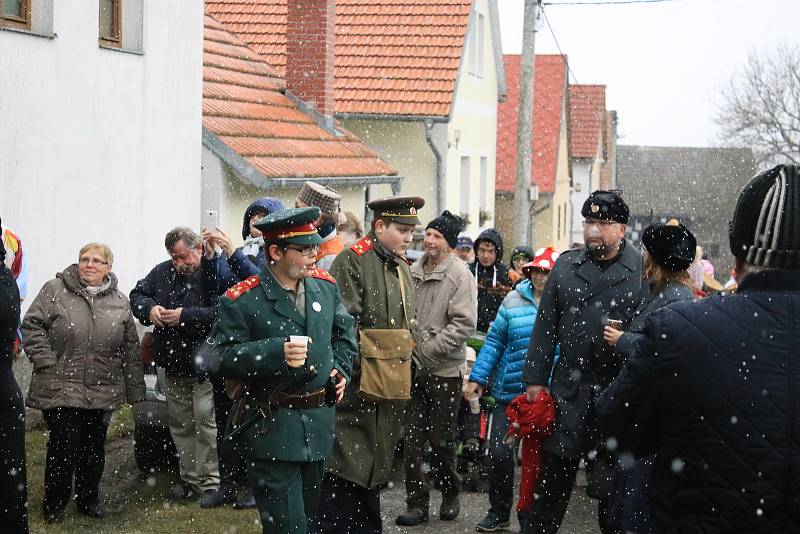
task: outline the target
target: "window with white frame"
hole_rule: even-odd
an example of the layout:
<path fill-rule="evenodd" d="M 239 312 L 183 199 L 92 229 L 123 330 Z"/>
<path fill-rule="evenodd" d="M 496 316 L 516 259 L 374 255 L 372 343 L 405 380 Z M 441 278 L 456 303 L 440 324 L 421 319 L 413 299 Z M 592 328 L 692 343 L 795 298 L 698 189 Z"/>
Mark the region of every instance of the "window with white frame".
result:
<path fill-rule="evenodd" d="M 470 213 L 470 156 L 461 156 L 460 181 L 460 213 L 462 217 L 468 218 Z"/>
<path fill-rule="evenodd" d="M 478 77 L 483 77 L 484 61 L 485 17 L 483 14 L 475 12 L 473 22 L 468 37 L 468 72 Z"/>

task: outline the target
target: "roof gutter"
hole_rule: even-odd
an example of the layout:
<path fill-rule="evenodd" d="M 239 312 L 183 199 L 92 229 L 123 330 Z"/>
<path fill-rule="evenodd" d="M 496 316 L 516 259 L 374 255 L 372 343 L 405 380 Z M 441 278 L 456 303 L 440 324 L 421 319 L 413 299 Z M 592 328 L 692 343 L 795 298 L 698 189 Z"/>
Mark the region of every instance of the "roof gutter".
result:
<path fill-rule="evenodd" d="M 251 165 L 246 159 L 222 142 L 217 135 L 203 127 L 202 132 L 202 142 L 208 149 L 233 169 L 239 179 L 245 183 L 264 190 L 287 188 L 300 188 L 306 180 L 310 179 L 322 185 L 339 186 L 360 186 L 380 184 L 390 184 L 394 193 L 398 193 L 403 177 L 395 175 L 313 177 L 268 177 Z"/>
<path fill-rule="evenodd" d="M 336 113 L 335 118 L 342 120 L 365 120 L 388 121 L 415 122 L 423 122 L 444 123 L 449 122 L 449 117 L 443 116 L 411 115 L 387 114 L 352 113 Z"/>
<path fill-rule="evenodd" d="M 437 206 L 437 213 L 441 213 L 444 211 L 445 203 L 444 176 L 443 157 L 433 138 L 434 121 L 425 121 L 425 130 L 426 140 L 436 160 L 436 184 Z"/>

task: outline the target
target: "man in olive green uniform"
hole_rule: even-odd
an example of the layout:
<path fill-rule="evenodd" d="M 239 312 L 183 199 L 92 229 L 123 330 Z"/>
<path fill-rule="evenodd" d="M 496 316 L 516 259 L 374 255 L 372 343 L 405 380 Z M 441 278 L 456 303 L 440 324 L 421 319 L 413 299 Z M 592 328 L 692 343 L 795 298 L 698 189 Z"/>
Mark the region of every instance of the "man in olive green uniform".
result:
<path fill-rule="evenodd" d="M 322 503 L 317 517 L 319 532 L 326 534 L 369 534 L 382 532 L 379 491 L 387 482 L 391 472 L 395 449 L 400 439 L 406 401 L 369 401 L 360 390 L 365 346 L 360 346 L 360 357 L 353 362 L 353 380 L 337 410 L 336 431 L 333 454 L 326 464 L 326 472 L 322 490 Z M 370 202 L 368 207 L 374 211 L 372 229 L 368 235 L 337 256 L 330 270 L 337 279 L 346 308 L 355 319 L 361 336 L 373 329 L 397 329 L 400 342 L 410 337 L 408 330 L 414 321 L 415 305 L 412 280 L 408 263 L 402 258 L 411 242 L 414 227 L 419 224 L 416 211 L 424 205 L 424 200 L 417 197 L 395 197 Z M 408 344 L 408 380 L 410 388 L 410 366 L 411 348 Z"/>
<path fill-rule="evenodd" d="M 248 482 L 254 494 L 261 517 L 263 532 L 305 534 L 319 505 L 319 493 L 324 461 L 332 452 L 335 415 L 333 402 L 342 398 L 356 350 L 352 319 L 343 304 L 336 281 L 327 273 L 313 268 L 321 237 L 311 223 L 319 217 L 319 208 L 284 209 L 259 220 L 255 225 L 263 234 L 269 263 L 259 276 L 253 276 L 233 287 L 220 299 L 215 354 L 221 376 L 237 381 L 246 388 L 242 398 L 243 411 L 234 421 L 247 443 L 250 454 Z M 331 377 L 333 383 L 326 402 L 326 384 Z"/>

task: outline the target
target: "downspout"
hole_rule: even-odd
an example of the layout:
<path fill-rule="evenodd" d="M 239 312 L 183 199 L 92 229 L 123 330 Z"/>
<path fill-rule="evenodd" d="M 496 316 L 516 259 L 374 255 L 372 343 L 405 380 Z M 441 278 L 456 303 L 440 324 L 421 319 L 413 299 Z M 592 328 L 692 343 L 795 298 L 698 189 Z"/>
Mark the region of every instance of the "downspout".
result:
<path fill-rule="evenodd" d="M 444 181 L 442 159 L 442 155 L 435 143 L 432 136 L 433 132 L 434 122 L 431 120 L 425 120 L 425 126 L 426 140 L 434 155 L 436 160 L 436 180 L 437 202 L 437 215 L 445 210 L 445 198 Z"/>

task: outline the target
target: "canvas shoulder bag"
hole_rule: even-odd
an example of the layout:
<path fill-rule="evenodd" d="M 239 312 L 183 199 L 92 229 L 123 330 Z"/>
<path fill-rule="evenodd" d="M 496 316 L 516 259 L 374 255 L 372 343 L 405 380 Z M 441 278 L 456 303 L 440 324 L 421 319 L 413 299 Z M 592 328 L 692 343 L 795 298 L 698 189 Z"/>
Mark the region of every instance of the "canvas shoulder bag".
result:
<path fill-rule="evenodd" d="M 403 273 L 398 269 L 404 323 L 403 328 L 365 328 L 359 330 L 361 372 L 359 392 L 362 398 L 375 402 L 399 401 L 411 399 L 411 358 L 414 344 L 410 332 L 406 309 L 407 303 Z"/>

